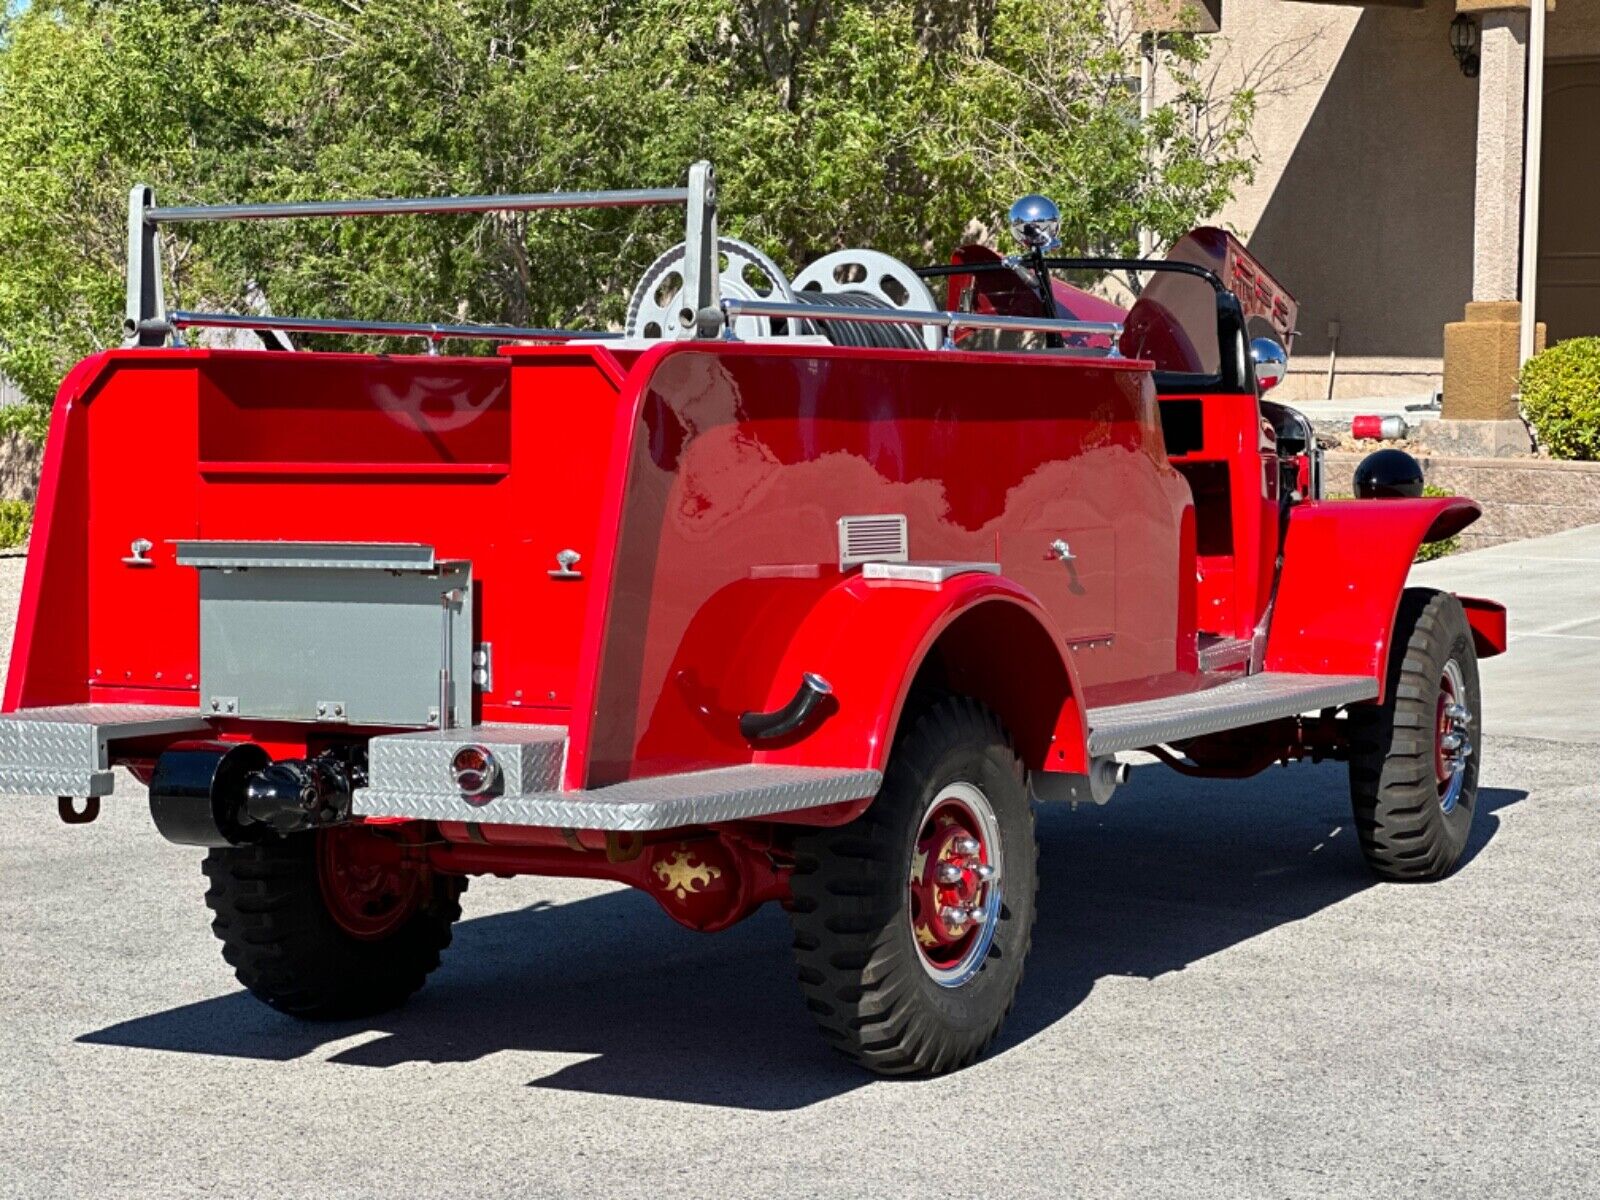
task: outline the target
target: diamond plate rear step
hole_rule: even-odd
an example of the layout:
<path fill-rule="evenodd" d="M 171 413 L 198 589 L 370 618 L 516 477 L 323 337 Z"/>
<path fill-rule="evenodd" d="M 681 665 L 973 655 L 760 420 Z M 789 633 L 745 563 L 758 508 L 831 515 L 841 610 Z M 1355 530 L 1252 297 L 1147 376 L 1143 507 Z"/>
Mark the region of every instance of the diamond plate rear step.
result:
<path fill-rule="evenodd" d="M 1364 676 L 1332 676 L 1266 672 L 1200 691 L 1148 701 L 1091 709 L 1087 713 L 1090 755 L 1097 756 L 1173 742 L 1307 712 L 1375 698 L 1379 691 L 1376 679 Z"/>
<path fill-rule="evenodd" d="M 567 730 L 559 726 L 486 725 L 478 727 L 376 737 L 370 743 L 370 786 L 354 793 L 353 811 L 358 815 L 490 824 L 621 831 L 651 831 L 761 817 L 864 798 L 877 792 L 882 776 L 875 771 L 754 764 L 640 779 L 585 791 L 559 791 Z M 452 786 L 448 767 L 456 751 L 466 745 L 486 746 L 500 763 L 503 787 L 500 795 L 468 799 Z"/>
<path fill-rule="evenodd" d="M 0 716 L 0 793 L 48 796 L 101 797 L 112 793 L 111 747 L 114 742 L 143 737 L 206 731 L 210 727 L 198 708 L 115 704 L 83 704 L 20 710 Z"/>

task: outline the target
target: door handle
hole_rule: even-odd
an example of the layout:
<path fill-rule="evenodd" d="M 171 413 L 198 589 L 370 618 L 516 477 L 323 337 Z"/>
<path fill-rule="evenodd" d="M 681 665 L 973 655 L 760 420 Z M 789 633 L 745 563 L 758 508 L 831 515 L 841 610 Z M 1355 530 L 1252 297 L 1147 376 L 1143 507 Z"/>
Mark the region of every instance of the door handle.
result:
<path fill-rule="evenodd" d="M 1050 553 L 1063 563 L 1076 561 L 1077 557 L 1071 550 L 1069 544 L 1066 540 L 1058 538 L 1050 544 Z"/>

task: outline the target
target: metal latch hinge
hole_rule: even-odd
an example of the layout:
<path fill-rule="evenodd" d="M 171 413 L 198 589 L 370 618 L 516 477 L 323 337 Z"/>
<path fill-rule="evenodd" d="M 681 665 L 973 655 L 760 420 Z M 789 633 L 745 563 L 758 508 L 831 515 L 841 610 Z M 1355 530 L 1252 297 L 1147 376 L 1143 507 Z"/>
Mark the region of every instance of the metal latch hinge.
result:
<path fill-rule="evenodd" d="M 472 653 L 472 683 L 483 692 L 493 692 L 492 643 L 485 642 L 477 645 Z"/>

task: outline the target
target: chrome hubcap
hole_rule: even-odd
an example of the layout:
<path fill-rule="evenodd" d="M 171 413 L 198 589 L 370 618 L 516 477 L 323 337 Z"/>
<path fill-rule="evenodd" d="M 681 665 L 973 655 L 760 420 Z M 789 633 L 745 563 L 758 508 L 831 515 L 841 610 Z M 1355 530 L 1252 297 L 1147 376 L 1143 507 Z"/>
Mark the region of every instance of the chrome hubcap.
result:
<path fill-rule="evenodd" d="M 1473 715 L 1465 705 L 1466 691 L 1461 669 L 1452 659 L 1445 666 L 1440 682 L 1435 728 L 1435 768 L 1440 807 L 1446 813 L 1452 812 L 1458 804 L 1465 781 L 1466 770 L 1474 750 L 1470 732 Z"/>
<path fill-rule="evenodd" d="M 997 819 L 984 793 L 969 783 L 952 783 L 940 791 L 924 814 L 913 849 L 909 880 L 911 933 L 923 968 L 942 987 L 958 987 L 979 971 L 995 937 L 1002 896 L 1002 860 Z"/>

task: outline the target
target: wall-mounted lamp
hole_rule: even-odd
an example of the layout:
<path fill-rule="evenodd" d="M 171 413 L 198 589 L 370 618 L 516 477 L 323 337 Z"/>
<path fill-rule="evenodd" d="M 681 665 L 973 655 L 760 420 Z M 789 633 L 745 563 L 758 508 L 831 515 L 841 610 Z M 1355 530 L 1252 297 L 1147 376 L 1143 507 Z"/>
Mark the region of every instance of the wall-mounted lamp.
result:
<path fill-rule="evenodd" d="M 1451 49 L 1464 75 L 1469 78 L 1476 78 L 1480 72 L 1479 39 L 1479 27 L 1472 18 L 1460 13 L 1451 23 L 1449 32 Z"/>

